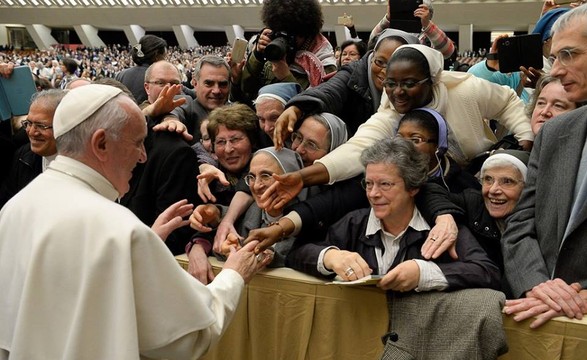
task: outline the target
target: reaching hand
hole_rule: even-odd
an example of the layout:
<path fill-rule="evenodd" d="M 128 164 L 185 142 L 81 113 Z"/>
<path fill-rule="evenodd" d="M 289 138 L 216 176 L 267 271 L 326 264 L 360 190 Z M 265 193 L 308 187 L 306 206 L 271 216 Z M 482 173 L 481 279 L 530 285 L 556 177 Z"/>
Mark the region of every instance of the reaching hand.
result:
<path fill-rule="evenodd" d="M 208 164 L 203 164 L 199 166 L 200 173 L 197 177 L 198 183 L 198 194 L 204 203 L 211 202 L 216 202 L 216 198 L 212 193 L 208 185 L 215 180 L 219 180 L 222 185 L 228 186 L 229 184 L 224 173 L 219 169 L 212 165 Z"/>
<path fill-rule="evenodd" d="M 220 210 L 214 205 L 207 204 L 209 205 L 198 205 L 194 210 L 192 214 L 189 219 L 191 227 L 201 232 L 208 232 L 212 231 L 213 227 L 217 226 L 220 221 Z"/>
<path fill-rule="evenodd" d="M 458 228 L 452 215 L 447 214 L 438 216 L 436 220 L 436 225 L 431 229 L 425 242 L 420 251 L 425 259 L 436 259 L 443 253 L 448 250 L 451 257 L 456 260 L 458 257 L 456 250 L 456 243 L 458 232 Z"/>
<path fill-rule="evenodd" d="M 189 141 L 193 140 L 193 136 L 187 132 L 187 127 L 180 120 L 173 116 L 165 118 L 162 122 L 154 126 L 153 129 L 155 131 L 163 131 L 176 132 L 182 135 L 185 140 Z"/>
<path fill-rule="evenodd" d="M 276 121 L 274 132 L 274 137 L 273 139 L 276 149 L 279 150 L 284 146 L 286 140 L 293 131 L 296 123 L 300 118 L 302 114 L 301 110 L 295 106 L 291 106 L 284 110 L 284 111 L 279 117 Z"/>
<path fill-rule="evenodd" d="M 170 233 L 179 228 L 189 224 L 189 220 L 184 220 L 185 217 L 189 216 L 193 208 L 193 204 L 188 204 L 187 200 L 183 199 L 171 205 L 158 216 L 151 228 L 164 241 L 166 240 Z"/>
<path fill-rule="evenodd" d="M 526 68 L 522 66 L 521 65 L 520 70 L 526 77 L 524 84 L 525 87 L 534 88 L 535 88 L 538 81 L 544 74 L 543 70 L 533 68 L 533 67 Z"/>
<path fill-rule="evenodd" d="M 246 243 L 253 241 L 258 241 L 259 243 L 254 252 L 258 254 L 269 248 L 279 241 L 283 237 L 288 236 L 294 231 L 294 226 L 292 222 L 288 220 L 287 221 L 282 218 L 279 223 L 279 225 L 275 224 L 268 227 L 254 229 L 249 232 L 248 237 L 243 241 Z"/>
<path fill-rule="evenodd" d="M 276 180 L 263 194 L 260 199 L 261 207 L 267 211 L 275 209 L 281 209 L 301 192 L 304 184 L 300 174 L 297 170 L 296 172 L 287 173 L 282 175 L 273 174 L 274 179 Z"/>
<path fill-rule="evenodd" d="M 187 100 L 184 98 L 174 99 L 175 96 L 181 94 L 182 90 L 182 84 L 174 85 L 170 85 L 168 84 L 163 87 L 156 101 L 145 108 L 143 111 L 144 115 L 155 117 L 170 113 L 174 109 L 179 106 L 183 105 Z"/>

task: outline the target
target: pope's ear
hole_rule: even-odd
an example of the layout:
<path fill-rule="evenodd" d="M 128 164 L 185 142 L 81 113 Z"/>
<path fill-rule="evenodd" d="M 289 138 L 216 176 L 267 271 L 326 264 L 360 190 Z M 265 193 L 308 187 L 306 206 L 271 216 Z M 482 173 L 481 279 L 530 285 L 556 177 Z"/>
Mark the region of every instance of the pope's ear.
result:
<path fill-rule="evenodd" d="M 98 159 L 102 160 L 106 160 L 107 144 L 108 141 L 105 129 L 97 129 L 93 134 L 91 138 L 90 144 L 93 152 Z"/>

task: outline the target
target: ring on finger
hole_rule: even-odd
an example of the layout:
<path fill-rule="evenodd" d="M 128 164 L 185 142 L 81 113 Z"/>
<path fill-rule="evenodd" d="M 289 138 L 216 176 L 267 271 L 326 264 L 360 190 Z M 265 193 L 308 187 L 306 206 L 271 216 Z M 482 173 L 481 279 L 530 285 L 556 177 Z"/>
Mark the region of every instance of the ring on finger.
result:
<path fill-rule="evenodd" d="M 264 258 L 264 254 L 262 253 L 260 253 L 256 255 L 255 259 L 259 262 L 261 262 Z"/>
<path fill-rule="evenodd" d="M 345 271 L 345 273 L 344 271 L 345 276 L 350 277 L 353 273 L 354 275 L 354 270 L 349 266 Z"/>

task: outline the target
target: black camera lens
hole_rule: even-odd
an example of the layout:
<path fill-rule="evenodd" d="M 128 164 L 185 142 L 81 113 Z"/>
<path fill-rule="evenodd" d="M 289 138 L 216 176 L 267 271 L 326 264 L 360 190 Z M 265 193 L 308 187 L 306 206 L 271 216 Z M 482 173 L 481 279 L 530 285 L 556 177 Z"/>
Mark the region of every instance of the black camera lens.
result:
<path fill-rule="evenodd" d="M 278 61 L 284 58 L 286 54 L 288 47 L 287 39 L 284 37 L 277 37 L 268 44 L 265 49 L 265 58 L 269 61 Z"/>

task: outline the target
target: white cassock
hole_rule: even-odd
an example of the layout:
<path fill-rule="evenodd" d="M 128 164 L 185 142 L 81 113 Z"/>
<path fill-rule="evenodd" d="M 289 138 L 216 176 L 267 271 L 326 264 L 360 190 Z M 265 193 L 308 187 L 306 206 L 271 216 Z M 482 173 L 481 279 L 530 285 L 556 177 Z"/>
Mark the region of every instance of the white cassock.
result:
<path fill-rule="evenodd" d="M 108 359 L 117 360 L 159 358 L 180 359 L 200 357 L 216 341 L 227 327 L 236 309 L 244 284 L 242 277 L 233 270 L 223 270 L 210 285 L 205 286 L 182 270 L 161 239 L 127 209 L 114 202 L 118 193 L 106 179 L 87 166 L 70 158 L 58 156 L 48 169 L 13 198 L 0 212 L 0 359 L 34 360 L 39 359 Z"/>

